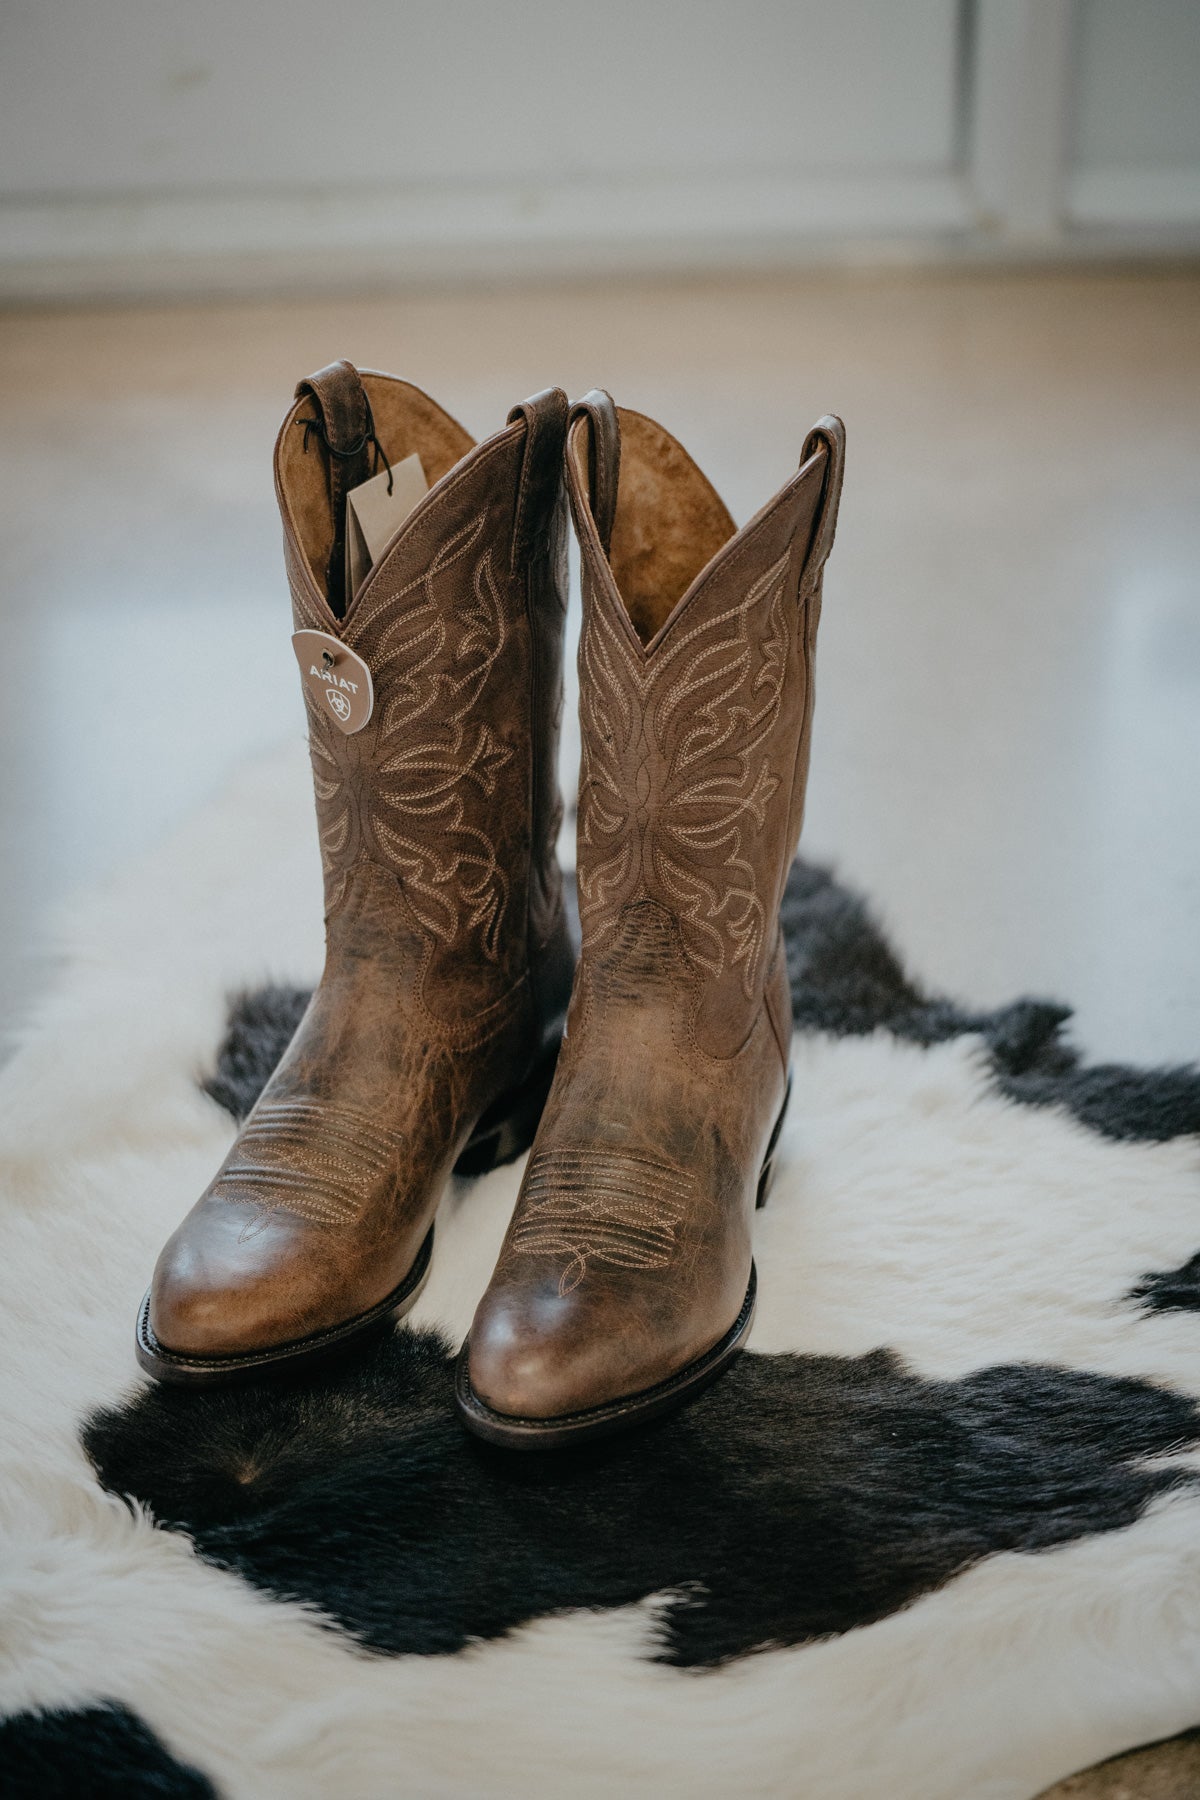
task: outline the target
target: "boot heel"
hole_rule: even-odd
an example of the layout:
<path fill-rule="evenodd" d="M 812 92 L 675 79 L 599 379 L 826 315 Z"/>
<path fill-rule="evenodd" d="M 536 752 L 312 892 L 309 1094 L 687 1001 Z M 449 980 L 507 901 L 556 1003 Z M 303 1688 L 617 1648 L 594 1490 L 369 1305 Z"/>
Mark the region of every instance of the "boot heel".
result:
<path fill-rule="evenodd" d="M 756 1198 L 756 1210 L 764 1208 L 770 1194 L 775 1177 L 776 1153 L 778 1143 L 791 1095 L 792 1080 L 790 1071 L 784 1098 L 779 1114 L 774 1125 L 760 1173 Z"/>
<path fill-rule="evenodd" d="M 515 1160 L 532 1145 L 553 1078 L 559 1045 L 556 1039 L 521 1087 L 500 1098 L 481 1118 L 472 1137 L 454 1165 L 454 1174 L 460 1176 L 479 1176 Z"/>

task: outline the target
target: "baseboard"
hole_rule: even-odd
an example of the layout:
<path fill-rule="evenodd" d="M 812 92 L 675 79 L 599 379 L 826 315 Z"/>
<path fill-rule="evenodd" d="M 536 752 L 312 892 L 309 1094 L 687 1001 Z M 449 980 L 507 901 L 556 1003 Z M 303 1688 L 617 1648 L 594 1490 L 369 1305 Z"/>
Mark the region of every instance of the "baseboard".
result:
<path fill-rule="evenodd" d="M 1161 228 L 1200 232 L 1200 167 L 1184 165 L 1140 168 L 1098 167 L 1079 171 L 1067 183 L 1066 206 L 1069 218 L 1081 226 Z"/>
<path fill-rule="evenodd" d="M 1096 202 L 1086 184 L 1075 184 L 1075 224 L 1050 238 L 1029 240 L 997 230 L 983 218 L 965 177 L 955 173 L 802 177 L 784 171 L 732 176 L 359 188 L 349 195 L 323 191 L 0 199 L 0 304 L 334 292 L 447 281 L 870 265 L 1013 264 L 1197 257 L 1200 253 L 1200 217 L 1177 195 L 1132 221 L 1116 201 Z"/>
<path fill-rule="evenodd" d="M 471 277 L 586 275 L 613 270 L 653 272 L 798 260 L 912 259 L 914 245 L 960 234 L 971 225 L 971 209 L 964 182 L 954 175 L 803 177 L 762 171 L 751 175 L 483 185 L 358 188 L 350 195 L 328 191 L 86 198 L 49 197 L 0 200 L 0 300 L 21 301 L 257 292 L 285 285 L 317 290 Z"/>

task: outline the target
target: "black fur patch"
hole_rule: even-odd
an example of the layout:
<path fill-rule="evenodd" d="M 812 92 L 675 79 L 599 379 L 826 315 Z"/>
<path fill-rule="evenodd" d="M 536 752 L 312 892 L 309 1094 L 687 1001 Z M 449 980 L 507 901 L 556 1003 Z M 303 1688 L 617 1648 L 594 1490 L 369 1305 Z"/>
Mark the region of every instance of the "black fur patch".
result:
<path fill-rule="evenodd" d="M 1162 1311 L 1177 1310 L 1200 1311 L 1200 1252 L 1198 1252 L 1177 1269 L 1147 1275 L 1131 1291 L 1130 1298 L 1141 1303 L 1147 1311 Z"/>
<path fill-rule="evenodd" d="M 1118 1065 L 1082 1066 L 1078 1053 L 1061 1036 L 1071 1008 L 1050 1000 L 1024 999 L 988 1012 L 970 1011 L 949 1000 L 925 994 L 910 979 L 862 899 L 837 883 L 828 872 L 799 860 L 792 866 L 782 910 L 796 1029 L 859 1036 L 881 1028 L 924 1046 L 969 1033 L 981 1035 L 990 1050 L 996 1083 L 1013 1100 L 1032 1105 L 1064 1107 L 1091 1128 L 1113 1139 L 1159 1141 L 1200 1131 L 1200 1069 L 1172 1068 L 1146 1071 Z M 239 1122 L 248 1114 L 296 1029 L 310 995 L 302 988 L 269 986 L 235 998 L 213 1072 L 203 1083 L 205 1091 Z"/>
<path fill-rule="evenodd" d="M 203 1090 L 239 1123 L 247 1116 L 278 1063 L 297 1028 L 311 996 L 311 990 L 294 986 L 271 985 L 238 995 L 231 1005 L 226 1033 L 219 1048 L 213 1072 L 202 1083 Z"/>
<path fill-rule="evenodd" d="M 1024 999 L 992 1011 L 971 1011 L 943 998 L 928 996 L 910 980 L 863 900 L 836 882 L 829 872 L 797 860 L 790 873 L 782 913 L 796 1027 L 842 1035 L 862 1035 L 882 1027 L 919 1044 L 931 1044 L 969 1033 L 982 1035 L 991 1053 L 997 1086 L 1011 1099 L 1035 1106 L 1061 1106 L 1097 1132 L 1117 1140 L 1160 1141 L 1200 1132 L 1200 1068 L 1182 1067 L 1143 1070 L 1121 1065 L 1085 1066 L 1061 1033 L 1072 1009 L 1055 1001 Z"/>
<path fill-rule="evenodd" d="M 216 1800 L 216 1790 L 205 1776 L 192 1767 L 176 1761 L 146 1725 L 125 1707 L 114 1703 L 81 1708 L 18 1713 L 0 1722 L 0 1789 L 7 1800 Z"/>
<path fill-rule="evenodd" d="M 767 1645 L 797 1644 L 881 1619 L 994 1551 L 1035 1551 L 1131 1524 L 1154 1497 L 1195 1479 L 1147 1461 L 1199 1439 L 1200 1417 L 1189 1399 L 1143 1382 L 1034 1366 L 991 1367 L 954 1382 L 923 1381 L 884 1350 L 865 1357 L 744 1356 L 710 1391 L 677 1415 L 602 1445 L 530 1456 L 491 1450 L 465 1435 L 452 1412 L 452 1360 L 438 1335 L 403 1330 L 324 1374 L 208 1393 L 157 1388 L 89 1423 L 83 1440 L 105 1487 L 148 1503 L 159 1522 L 188 1532 L 202 1556 L 275 1594 L 315 1602 L 347 1630 L 381 1652 L 447 1653 L 561 1609 L 613 1607 L 670 1589 L 659 1654 L 673 1665 L 711 1665 Z"/>
<path fill-rule="evenodd" d="M 1075 1051 L 1058 1047 L 1063 1066 L 1054 1068 L 1055 1055 L 1045 1059 L 1050 1066 L 1034 1067 L 1000 1079 L 1002 1088 L 1012 1098 L 1029 1104 L 1063 1106 L 1084 1124 L 1110 1138 L 1129 1141 L 1164 1142 L 1182 1136 L 1200 1134 L 1200 1071 L 1192 1067 L 1167 1067 L 1145 1070 L 1117 1064 L 1080 1066 Z"/>

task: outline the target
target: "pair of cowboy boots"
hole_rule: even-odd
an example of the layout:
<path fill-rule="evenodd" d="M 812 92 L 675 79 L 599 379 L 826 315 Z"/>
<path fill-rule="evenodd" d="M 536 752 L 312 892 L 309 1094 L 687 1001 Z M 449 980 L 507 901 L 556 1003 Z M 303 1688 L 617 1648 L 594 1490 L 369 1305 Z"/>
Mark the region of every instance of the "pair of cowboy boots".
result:
<path fill-rule="evenodd" d="M 514 407 L 505 428 L 479 445 L 415 386 L 341 362 L 303 381 L 277 440 L 275 470 L 306 702 L 324 873 L 326 969 L 293 1040 L 210 1187 L 164 1248 L 137 1324 L 138 1360 L 160 1379 L 202 1382 L 285 1368 L 326 1353 L 412 1306 L 430 1266 L 437 1206 L 451 1173 L 479 1174 L 532 1148 L 512 1220 L 457 1368 L 456 1400 L 466 1426 L 493 1443 L 546 1447 L 614 1430 L 675 1405 L 718 1373 L 747 1340 L 756 1297 L 750 1235 L 787 1102 L 791 1007 L 778 909 L 801 823 L 812 719 L 814 641 L 842 479 L 843 427 L 826 417 L 808 434 L 798 471 L 741 531 L 684 449 L 660 425 L 595 391 L 573 407 L 553 389 Z M 579 658 L 582 754 L 577 861 L 581 947 L 576 965 L 556 855 L 566 549 L 566 488 L 580 545 L 584 612 Z M 428 486 L 356 588 L 347 573 L 348 494 L 414 456 Z"/>

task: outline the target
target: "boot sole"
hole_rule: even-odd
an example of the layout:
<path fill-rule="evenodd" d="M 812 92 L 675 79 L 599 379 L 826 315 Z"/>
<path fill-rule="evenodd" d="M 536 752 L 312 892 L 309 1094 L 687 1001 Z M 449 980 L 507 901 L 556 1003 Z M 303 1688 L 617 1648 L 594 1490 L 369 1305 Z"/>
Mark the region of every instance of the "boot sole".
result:
<path fill-rule="evenodd" d="M 539 1450 L 559 1448 L 614 1434 L 664 1414 L 685 1403 L 716 1379 L 743 1349 L 752 1327 L 756 1305 L 757 1273 L 752 1260 L 747 1291 L 739 1315 L 724 1336 L 704 1354 L 666 1380 L 637 1393 L 596 1407 L 543 1419 L 502 1414 L 489 1407 L 473 1390 L 469 1376 L 469 1336 L 456 1359 L 455 1402 L 462 1422 L 473 1435 L 493 1445 L 509 1449 Z M 765 1205 L 774 1177 L 776 1151 L 791 1093 L 791 1076 L 770 1137 L 757 1182 L 756 1209 Z"/>
<path fill-rule="evenodd" d="M 296 1340 L 251 1351 L 211 1356 L 189 1355 L 171 1350 L 157 1339 L 150 1323 L 150 1292 L 144 1297 L 136 1325 L 135 1354 L 140 1367 L 156 1379 L 179 1385 L 213 1385 L 276 1372 L 287 1373 L 330 1356 L 401 1319 L 416 1303 L 430 1273 L 435 1227 L 431 1226 L 406 1277 L 381 1302 L 347 1320 Z M 516 1159 L 532 1144 L 553 1077 L 558 1044 L 545 1054 L 520 1089 L 500 1099 L 482 1116 L 453 1169 L 457 1176 L 479 1176 Z"/>
<path fill-rule="evenodd" d="M 299 1339 L 253 1351 L 216 1356 L 191 1356 L 170 1350 L 158 1341 L 149 1322 L 150 1292 L 145 1295 L 138 1317 L 134 1349 L 140 1367 L 158 1380 L 181 1385 L 213 1385 L 266 1373 L 290 1371 L 327 1356 L 401 1317 L 414 1305 L 430 1273 L 434 1233 L 432 1226 L 422 1243 L 415 1262 L 402 1282 L 381 1302 L 346 1321 Z"/>

